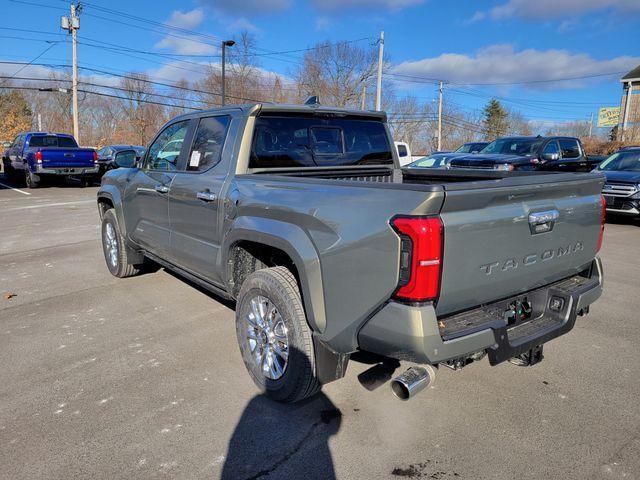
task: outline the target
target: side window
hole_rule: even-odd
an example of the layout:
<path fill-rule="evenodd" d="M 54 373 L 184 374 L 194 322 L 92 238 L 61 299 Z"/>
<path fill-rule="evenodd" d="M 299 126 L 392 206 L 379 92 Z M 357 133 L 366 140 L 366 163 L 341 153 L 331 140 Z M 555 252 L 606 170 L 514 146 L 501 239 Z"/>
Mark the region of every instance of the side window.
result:
<path fill-rule="evenodd" d="M 230 122 L 230 117 L 226 116 L 200 118 L 193 142 L 193 146 L 188 158 L 186 170 L 190 171 L 205 171 L 219 163 L 221 159 L 226 136 Z"/>
<path fill-rule="evenodd" d="M 13 141 L 11 145 L 11 148 L 14 148 L 18 146 L 21 136 L 22 135 L 17 135 Z"/>
<path fill-rule="evenodd" d="M 559 141 L 563 159 L 564 158 L 579 158 L 581 153 L 579 144 L 577 140 L 573 139 L 560 139 Z"/>
<path fill-rule="evenodd" d="M 559 154 L 560 152 L 557 142 L 555 140 L 550 142 L 544 147 L 543 154 L 551 154 L 555 153 Z"/>
<path fill-rule="evenodd" d="M 177 170 L 177 164 L 180 153 L 188 128 L 188 121 L 183 121 L 172 124 L 165 128 L 155 140 L 149 149 L 144 168 L 149 170 L 172 171 Z"/>

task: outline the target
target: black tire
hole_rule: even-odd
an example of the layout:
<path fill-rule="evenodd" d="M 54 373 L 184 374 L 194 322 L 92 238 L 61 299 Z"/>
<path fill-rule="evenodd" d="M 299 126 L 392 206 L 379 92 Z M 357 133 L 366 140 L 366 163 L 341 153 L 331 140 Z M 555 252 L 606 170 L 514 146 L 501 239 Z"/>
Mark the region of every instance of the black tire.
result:
<path fill-rule="evenodd" d="M 111 274 L 120 278 L 124 278 L 136 275 L 140 270 L 139 266 L 132 263 L 130 257 L 131 250 L 126 245 L 125 241 L 121 233 L 115 213 L 114 209 L 109 209 L 103 214 L 101 233 L 102 245 L 106 263 Z M 115 262 L 112 262 L 111 252 L 107 238 L 107 233 L 111 227 L 113 234 L 113 238 L 117 247 L 115 258 Z"/>
<path fill-rule="evenodd" d="M 256 271 L 247 277 L 241 287 L 236 306 L 236 330 L 238 342 L 244 363 L 255 384 L 270 398 L 278 402 L 291 403 L 303 400 L 319 392 L 321 386 L 316 376 L 316 364 L 311 330 L 307 323 L 297 282 L 293 274 L 285 267 L 274 267 Z M 282 318 L 287 329 L 288 357 L 286 367 L 281 377 L 276 379 L 269 378 L 262 374 L 261 368 L 254 361 L 247 338 L 245 318 L 251 311 L 251 299 L 259 295 L 266 298 L 273 304 Z"/>
<path fill-rule="evenodd" d="M 40 187 L 41 181 L 39 176 L 32 173 L 30 171 L 28 167 L 26 167 L 25 170 L 25 184 L 27 188 L 32 189 Z"/>

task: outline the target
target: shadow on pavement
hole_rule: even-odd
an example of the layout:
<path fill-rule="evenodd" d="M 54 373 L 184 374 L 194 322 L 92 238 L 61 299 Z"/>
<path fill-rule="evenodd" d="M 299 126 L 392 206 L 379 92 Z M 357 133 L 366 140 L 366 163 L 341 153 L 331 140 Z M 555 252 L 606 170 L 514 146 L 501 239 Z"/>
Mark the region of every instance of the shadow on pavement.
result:
<path fill-rule="evenodd" d="M 320 393 L 305 401 L 294 404 L 282 404 L 274 402 L 263 395 L 256 396 L 247 405 L 230 441 L 221 477 L 223 480 L 240 479 L 256 479 L 271 476 L 275 478 L 287 478 L 322 479 L 331 480 L 336 478 L 331 454 L 328 443 L 330 437 L 336 434 L 340 428 L 342 414 L 325 394 Z"/>

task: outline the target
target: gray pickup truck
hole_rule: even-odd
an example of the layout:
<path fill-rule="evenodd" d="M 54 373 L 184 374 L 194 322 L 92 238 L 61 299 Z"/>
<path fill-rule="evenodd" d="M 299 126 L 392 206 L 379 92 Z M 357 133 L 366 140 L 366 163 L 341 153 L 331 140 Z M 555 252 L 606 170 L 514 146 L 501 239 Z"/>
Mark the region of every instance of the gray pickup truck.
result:
<path fill-rule="evenodd" d="M 395 394 L 405 400 L 430 383 L 437 366 L 460 368 L 487 355 L 492 366 L 508 359 L 531 365 L 542 359 L 542 344 L 571 330 L 577 318 L 602 294 L 602 267 L 598 257 L 604 226 L 601 174 L 401 169 L 383 112 L 355 111 L 311 105 L 258 104 L 195 112 L 167 122 L 135 165 L 133 152 L 119 152 L 130 159 L 104 176 L 97 197 L 102 224 L 102 242 L 107 265 L 113 276 L 124 277 L 139 273 L 146 258 L 225 298 L 235 300 L 237 338 L 244 363 L 255 383 L 271 398 L 285 402 L 298 401 L 316 393 L 323 384 L 341 378 L 354 351 L 409 362 L 413 365 L 390 383 Z"/>

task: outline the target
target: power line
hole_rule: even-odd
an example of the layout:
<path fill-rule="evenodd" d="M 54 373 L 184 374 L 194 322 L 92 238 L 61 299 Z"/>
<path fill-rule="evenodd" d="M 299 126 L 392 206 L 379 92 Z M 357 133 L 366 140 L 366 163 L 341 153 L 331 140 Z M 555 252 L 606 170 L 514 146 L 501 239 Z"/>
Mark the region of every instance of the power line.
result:
<path fill-rule="evenodd" d="M 51 45 L 50 45 L 44 50 L 29 62 L 20 67 L 10 78 L 14 77 L 20 72 L 32 64 L 41 57 L 48 51 L 59 43 L 60 42 L 54 41 L 56 42 L 51 42 Z"/>
<path fill-rule="evenodd" d="M 505 86 L 522 85 L 544 83 L 553 83 L 565 81 L 586 79 L 619 75 L 625 73 L 624 71 L 568 77 L 565 77 L 553 79 L 541 79 L 525 81 L 501 82 L 471 83 L 473 82 L 456 82 L 448 80 L 441 80 L 448 85 L 465 86 Z M 434 83 L 440 81 L 440 80 L 433 78 L 396 73 L 385 73 L 386 76 L 399 77 L 406 78 L 406 80 L 398 80 L 400 81 L 412 83 Z"/>

